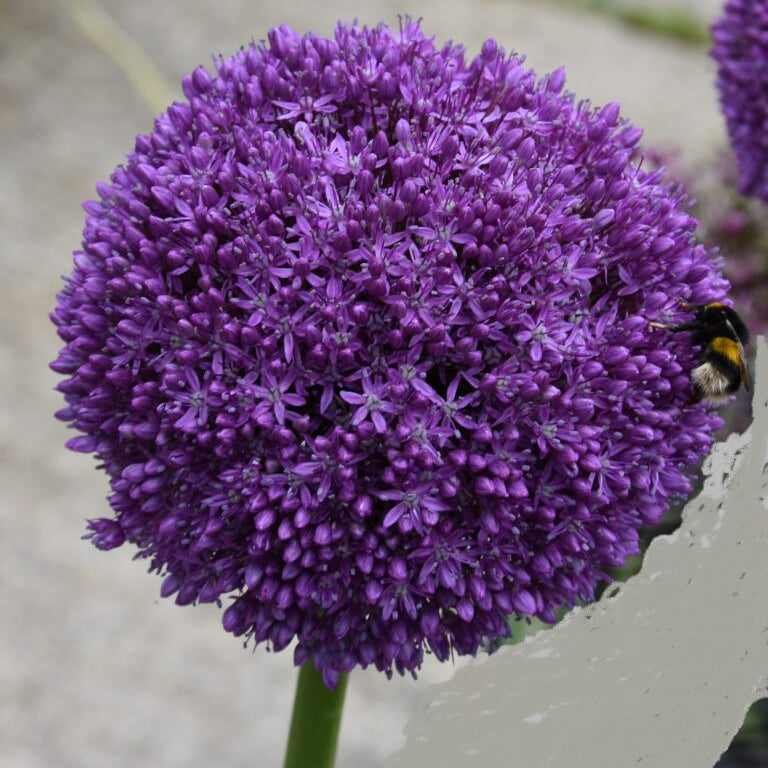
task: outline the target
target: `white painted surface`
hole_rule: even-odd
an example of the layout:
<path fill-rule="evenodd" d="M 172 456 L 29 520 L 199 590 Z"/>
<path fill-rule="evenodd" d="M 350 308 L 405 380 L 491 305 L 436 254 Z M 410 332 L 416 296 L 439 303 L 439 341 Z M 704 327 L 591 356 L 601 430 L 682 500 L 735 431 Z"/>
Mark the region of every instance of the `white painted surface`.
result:
<path fill-rule="evenodd" d="M 687 504 L 681 528 L 670 536 L 656 538 L 647 552 L 642 571 L 621 587 L 617 595 L 575 612 L 554 628 L 535 635 L 519 646 L 504 648 L 495 655 L 458 671 L 452 680 L 427 690 L 419 712 L 410 720 L 405 748 L 385 765 L 411 768 L 438 763 L 442 768 L 477 768 L 515 761 L 536 768 L 610 768 L 640 765 L 644 768 L 712 768 L 738 730 L 751 703 L 765 695 L 768 682 L 768 613 L 765 586 L 768 582 L 768 360 L 768 347 L 763 337 L 759 344 L 757 389 L 753 403 L 756 418 L 747 432 L 717 446 L 704 469 L 709 476 L 700 495 Z"/>

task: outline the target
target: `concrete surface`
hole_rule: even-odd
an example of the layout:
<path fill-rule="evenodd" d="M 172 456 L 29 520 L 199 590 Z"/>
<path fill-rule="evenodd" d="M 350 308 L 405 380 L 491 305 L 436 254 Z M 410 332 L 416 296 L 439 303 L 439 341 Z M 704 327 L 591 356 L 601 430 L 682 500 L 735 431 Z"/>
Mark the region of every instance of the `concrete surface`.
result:
<path fill-rule="evenodd" d="M 106 514 L 106 483 L 89 458 L 63 449 L 68 433 L 51 417 L 62 401 L 52 389 L 57 378 L 46 368 L 60 346 L 46 317 L 78 243 L 83 217 L 80 205 L 130 148 L 135 133 L 150 129 L 152 116 L 119 69 L 87 40 L 63 5 L 51 0 L 8 0 L 0 5 L 0 265 L 0 489 L 0 768 L 171 766 L 279 766 L 288 722 L 295 674 L 290 655 L 245 650 L 220 628 L 218 611 L 209 607 L 181 608 L 158 598 L 159 581 L 132 560 L 128 548 L 102 554 L 80 540 L 86 518 Z M 341 0 L 337 3 L 175 0 L 110 0 L 102 5 L 148 53 L 172 83 L 214 52 L 228 53 L 280 22 L 328 33 L 337 18 L 395 22 L 399 11 L 423 17 L 425 29 L 443 39 L 462 40 L 473 53 L 489 35 L 522 54 L 542 73 L 566 64 L 569 89 L 598 103 L 620 99 L 628 116 L 647 129 L 647 138 L 679 144 L 690 162 L 706 158 L 723 137 L 705 51 L 636 33 L 600 16 L 532 0 L 413 0 Z M 450 666 L 427 665 L 419 682 L 363 672 L 352 675 L 338 767 L 377 766 L 403 743 L 402 731 L 422 685 L 451 675 Z"/>

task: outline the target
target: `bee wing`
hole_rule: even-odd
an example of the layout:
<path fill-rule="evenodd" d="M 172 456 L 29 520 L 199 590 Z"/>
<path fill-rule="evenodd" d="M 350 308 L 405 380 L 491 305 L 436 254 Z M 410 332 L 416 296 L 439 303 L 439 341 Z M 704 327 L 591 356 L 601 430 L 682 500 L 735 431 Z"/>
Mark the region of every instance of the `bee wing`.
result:
<path fill-rule="evenodd" d="M 740 350 L 742 356 L 740 363 L 740 370 L 745 388 L 749 391 L 753 390 L 752 389 L 752 381 L 751 374 L 748 367 L 744 354 L 743 346 L 740 344 L 741 349 Z"/>
<path fill-rule="evenodd" d="M 730 321 L 726 321 L 730 329 L 733 333 L 733 337 L 738 346 L 740 359 L 739 360 L 739 369 L 743 384 L 748 391 L 752 391 L 752 380 L 746 358 L 744 347 L 739 338 L 731 322 Z"/>

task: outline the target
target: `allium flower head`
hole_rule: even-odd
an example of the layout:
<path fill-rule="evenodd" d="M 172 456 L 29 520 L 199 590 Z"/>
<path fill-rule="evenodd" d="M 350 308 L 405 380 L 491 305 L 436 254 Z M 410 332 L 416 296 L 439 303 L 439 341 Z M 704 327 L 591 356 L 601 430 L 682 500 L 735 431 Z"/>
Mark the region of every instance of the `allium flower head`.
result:
<path fill-rule="evenodd" d="M 87 208 L 84 241 L 53 318 L 66 345 L 53 367 L 69 377 L 59 385 L 69 405 L 58 415 L 83 433 L 68 446 L 97 455 L 110 477 L 113 518 L 91 521 L 90 538 L 103 550 L 131 541 L 165 579 L 161 591 L 181 604 L 233 598 L 222 617 L 226 630 L 282 649 L 296 637 L 296 663 L 312 658 L 329 684 L 357 664 L 402 672 L 418 668 L 426 648 L 440 658 L 476 651 L 484 639 L 506 635 L 510 613 L 554 620 L 556 608 L 590 597 L 603 569 L 638 551 L 638 527 L 658 521 L 671 499 L 690 490 L 684 471 L 708 449 L 716 419 L 702 406 L 686 407 L 696 351 L 684 335 L 649 329 L 647 323 L 677 314 L 676 297 L 699 303 L 721 297 L 726 287 L 706 250 L 697 244 L 683 194 L 629 159 L 642 132 L 620 120 L 617 104 L 596 109 L 566 93 L 561 69 L 541 80 L 490 40 L 470 63 L 458 46 L 438 47 L 410 21 L 399 30 L 339 25 L 332 40 L 275 28 L 266 45 L 253 45 L 184 79 L 185 102 L 170 106 Z"/>
<path fill-rule="evenodd" d="M 739 189 L 744 194 L 753 195 L 768 201 L 768 0 L 728 0 L 723 15 L 715 23 L 712 31 L 714 42 L 712 54 L 718 65 L 717 85 L 720 92 L 721 105 L 733 148 L 738 160 L 740 179 Z"/>

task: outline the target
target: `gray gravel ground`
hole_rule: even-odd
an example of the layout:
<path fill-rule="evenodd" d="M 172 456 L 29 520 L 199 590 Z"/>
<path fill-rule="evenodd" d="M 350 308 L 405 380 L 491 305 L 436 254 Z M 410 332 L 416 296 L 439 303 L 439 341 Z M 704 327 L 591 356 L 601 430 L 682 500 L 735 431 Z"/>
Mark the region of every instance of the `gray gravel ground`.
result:
<path fill-rule="evenodd" d="M 181 608 L 158 598 L 159 583 L 124 548 L 102 555 L 80 540 L 86 518 L 104 515 L 106 483 L 89 458 L 62 449 L 68 434 L 50 415 L 61 405 L 48 364 L 59 346 L 47 317 L 79 239 L 83 216 L 80 204 L 130 149 L 135 133 L 150 129 L 152 115 L 115 63 L 98 51 L 75 24 L 65 6 L 52 0 L 8 0 L 0 5 L 0 258 L 3 278 L 0 288 L 0 487 L 2 491 L 0 510 L 0 768 L 178 767 L 280 765 L 295 677 L 289 653 L 250 652 L 222 631 L 217 608 Z M 681 145 L 688 162 L 705 160 L 723 138 L 712 85 L 712 70 L 704 51 L 632 31 L 605 17 L 533 0 L 415 0 L 409 5 L 393 0 L 340 0 L 334 4 L 292 0 L 269 4 L 255 0 L 135 0 L 129 3 L 110 0 L 102 5 L 151 56 L 172 84 L 213 52 L 229 53 L 251 38 L 261 39 L 271 25 L 286 22 L 301 30 L 329 32 L 337 18 L 395 22 L 399 11 L 423 17 L 425 29 L 441 39 L 462 40 L 473 53 L 489 35 L 522 54 L 542 73 L 566 64 L 570 89 L 599 103 L 620 99 L 626 115 L 646 128 L 647 139 Z M 338 767 L 375 766 L 402 744 L 402 729 L 424 684 L 451 675 L 451 667 L 427 663 L 420 681 L 386 678 L 374 672 L 356 672 L 351 679 Z M 678 5 L 712 15 L 718 3 L 680 0 Z"/>

